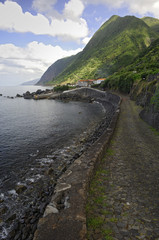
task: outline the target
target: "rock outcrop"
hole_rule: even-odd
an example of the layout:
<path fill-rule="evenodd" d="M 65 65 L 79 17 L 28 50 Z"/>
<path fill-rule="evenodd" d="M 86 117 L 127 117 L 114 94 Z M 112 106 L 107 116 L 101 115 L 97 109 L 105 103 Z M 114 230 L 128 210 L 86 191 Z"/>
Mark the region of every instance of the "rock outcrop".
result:
<path fill-rule="evenodd" d="M 24 93 L 22 97 L 24 97 L 24 99 L 35 99 L 33 100 L 45 99 L 49 98 L 53 93 L 53 90 L 49 89 L 43 90 L 39 89 L 35 92 L 30 93 L 28 90 L 26 93 Z M 17 97 L 21 97 L 21 95 L 17 94 Z"/>
<path fill-rule="evenodd" d="M 140 113 L 140 117 L 146 122 L 154 128 L 157 128 L 155 129 L 159 130 L 159 87 L 158 89 L 159 83 L 159 72 L 158 74 L 150 75 L 147 77 L 146 82 L 144 81 L 137 84 L 133 89 L 131 95 L 131 99 L 136 101 L 136 104 L 141 106 L 143 108 L 141 112 Z"/>

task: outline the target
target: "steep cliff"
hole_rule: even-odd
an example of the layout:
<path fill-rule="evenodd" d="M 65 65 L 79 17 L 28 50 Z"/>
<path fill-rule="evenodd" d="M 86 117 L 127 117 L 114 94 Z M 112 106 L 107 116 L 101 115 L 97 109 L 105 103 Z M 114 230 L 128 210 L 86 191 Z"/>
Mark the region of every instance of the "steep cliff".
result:
<path fill-rule="evenodd" d="M 79 53 L 76 55 L 68 57 L 58 60 L 49 67 L 44 73 L 36 85 L 43 85 L 48 84 L 51 80 L 51 82 L 54 81 L 55 78 L 62 72 L 63 72 L 63 70 L 73 63 L 73 61 L 81 54 Z"/>

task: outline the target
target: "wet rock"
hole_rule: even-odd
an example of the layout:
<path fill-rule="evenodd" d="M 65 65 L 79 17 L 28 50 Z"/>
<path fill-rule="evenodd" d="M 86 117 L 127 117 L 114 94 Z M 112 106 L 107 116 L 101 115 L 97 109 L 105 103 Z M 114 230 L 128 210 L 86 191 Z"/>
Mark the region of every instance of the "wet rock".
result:
<path fill-rule="evenodd" d="M 33 239 L 33 235 L 32 234 L 26 239 L 28 240 L 32 240 Z"/>
<path fill-rule="evenodd" d="M 28 236 L 28 232 L 25 232 L 22 236 L 22 240 L 26 240 Z"/>
<path fill-rule="evenodd" d="M 4 206 L 0 208 L 0 215 L 5 214 L 7 212 L 8 208 L 5 206 Z"/>
<path fill-rule="evenodd" d="M 36 231 L 37 227 L 37 223 L 33 225 L 32 229 L 32 233 L 34 233 Z"/>
<path fill-rule="evenodd" d="M 16 219 L 16 214 L 11 214 L 13 215 L 10 215 L 6 221 L 7 222 L 8 222 L 12 221 Z"/>
<path fill-rule="evenodd" d="M 23 94 L 24 99 L 32 99 L 34 95 L 34 93 L 30 93 L 28 90 L 27 92 Z"/>
<path fill-rule="evenodd" d="M 46 92 L 40 89 L 39 89 L 36 91 L 36 95 L 45 93 Z"/>
<path fill-rule="evenodd" d="M 18 98 L 22 98 L 23 96 L 19 94 L 17 94 L 16 97 Z"/>
<path fill-rule="evenodd" d="M 37 220 L 37 219 L 33 217 L 30 221 L 30 224 L 32 224 L 36 222 Z"/>
<path fill-rule="evenodd" d="M 8 238 L 10 239 L 14 239 L 16 232 L 14 229 L 12 229 L 9 234 Z"/>
<path fill-rule="evenodd" d="M 50 175 L 54 175 L 54 169 L 52 167 L 48 169 L 47 174 Z"/>
<path fill-rule="evenodd" d="M 11 96 L 7 96 L 8 99 L 13 99 L 15 98 Z"/>
<path fill-rule="evenodd" d="M 39 211 L 40 209 L 40 214 L 43 214 L 45 207 L 46 207 L 46 203 L 42 203 L 39 208 L 40 208 Z"/>
<path fill-rule="evenodd" d="M 16 234 L 16 236 L 14 238 L 14 240 L 18 240 L 21 239 L 21 233 L 20 233 Z"/>
<path fill-rule="evenodd" d="M 19 194 L 26 190 L 28 188 L 26 186 L 21 184 L 22 185 L 17 185 L 16 188 L 16 193 Z"/>

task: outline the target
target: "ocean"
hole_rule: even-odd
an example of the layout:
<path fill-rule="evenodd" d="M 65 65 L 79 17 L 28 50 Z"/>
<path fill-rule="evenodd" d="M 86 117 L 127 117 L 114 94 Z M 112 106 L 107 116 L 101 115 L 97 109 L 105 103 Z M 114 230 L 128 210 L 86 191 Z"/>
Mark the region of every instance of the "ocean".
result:
<path fill-rule="evenodd" d="M 45 89 L 44 87 L 34 86 L 17 86 L 15 87 L 0 87 L 0 113 L 0 205 L 0 239 L 5 239 L 15 223 L 21 219 L 31 206 L 35 206 L 39 207 L 44 198 L 46 191 L 49 195 L 53 192 L 54 180 L 60 176 L 62 170 L 68 166 L 76 157 L 81 155 L 84 150 L 84 142 L 87 137 L 100 122 L 104 114 L 103 109 L 100 104 L 96 103 L 72 102 L 64 102 L 52 100 L 28 100 L 21 98 L 15 98 L 16 94 L 22 94 L 29 90 L 31 92 L 41 89 Z"/>

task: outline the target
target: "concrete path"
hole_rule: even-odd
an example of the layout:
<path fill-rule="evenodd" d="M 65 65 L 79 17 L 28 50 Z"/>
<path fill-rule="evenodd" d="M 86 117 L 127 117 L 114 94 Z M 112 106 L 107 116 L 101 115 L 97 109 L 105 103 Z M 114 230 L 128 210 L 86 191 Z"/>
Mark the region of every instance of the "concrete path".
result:
<path fill-rule="evenodd" d="M 121 112 L 114 136 L 111 142 L 108 150 L 97 171 L 91 184 L 87 204 L 87 216 L 88 238 L 90 240 L 134 240 L 138 239 L 149 240 L 159 240 L 159 136 L 156 132 L 152 131 L 148 125 L 140 119 L 138 113 L 139 109 L 135 104 L 126 97 L 124 97 L 121 106 Z"/>

